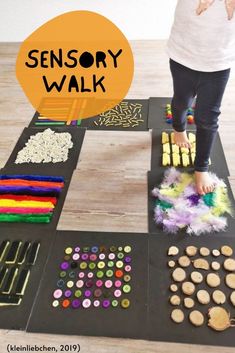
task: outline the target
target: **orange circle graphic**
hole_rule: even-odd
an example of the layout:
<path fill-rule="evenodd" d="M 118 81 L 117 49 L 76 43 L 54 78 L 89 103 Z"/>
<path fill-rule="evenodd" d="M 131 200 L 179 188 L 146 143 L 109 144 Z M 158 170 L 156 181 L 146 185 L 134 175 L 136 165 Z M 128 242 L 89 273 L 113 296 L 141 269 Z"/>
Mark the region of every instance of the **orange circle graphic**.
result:
<path fill-rule="evenodd" d="M 47 22 L 31 34 L 21 45 L 16 62 L 16 76 L 30 102 L 43 118 L 71 121 L 95 116 L 110 109 L 119 103 L 126 96 L 132 81 L 134 69 L 134 63 L 132 51 L 128 41 L 121 31 L 110 20 L 99 14 L 88 11 L 73 11 L 59 16 Z"/>

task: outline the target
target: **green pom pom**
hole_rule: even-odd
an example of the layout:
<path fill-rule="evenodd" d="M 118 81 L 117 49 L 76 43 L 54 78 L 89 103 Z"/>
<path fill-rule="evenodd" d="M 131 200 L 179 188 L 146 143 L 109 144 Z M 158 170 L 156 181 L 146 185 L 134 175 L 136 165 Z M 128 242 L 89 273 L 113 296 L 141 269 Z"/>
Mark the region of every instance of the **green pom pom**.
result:
<path fill-rule="evenodd" d="M 208 193 L 202 196 L 204 203 L 209 207 L 214 207 L 215 205 L 216 194 L 213 191 L 212 193 Z"/>

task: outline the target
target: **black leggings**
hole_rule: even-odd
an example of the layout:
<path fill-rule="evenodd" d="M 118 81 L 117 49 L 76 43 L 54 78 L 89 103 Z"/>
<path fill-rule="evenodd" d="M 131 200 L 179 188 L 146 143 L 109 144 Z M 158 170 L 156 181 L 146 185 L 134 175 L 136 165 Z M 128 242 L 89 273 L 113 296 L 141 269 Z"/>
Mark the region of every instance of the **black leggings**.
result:
<path fill-rule="evenodd" d="M 187 110 L 192 105 L 194 97 L 197 96 L 194 117 L 197 129 L 196 136 L 196 146 L 195 169 L 197 171 L 207 171 L 208 167 L 210 154 L 217 131 L 218 127 L 218 118 L 220 114 L 220 108 L 223 96 L 230 73 L 230 69 L 213 72 L 206 72 L 196 71 L 186 67 L 170 59 L 170 65 L 173 81 L 174 95 L 172 101 L 173 127 L 175 130 L 180 132 L 185 131 L 187 119 Z"/>

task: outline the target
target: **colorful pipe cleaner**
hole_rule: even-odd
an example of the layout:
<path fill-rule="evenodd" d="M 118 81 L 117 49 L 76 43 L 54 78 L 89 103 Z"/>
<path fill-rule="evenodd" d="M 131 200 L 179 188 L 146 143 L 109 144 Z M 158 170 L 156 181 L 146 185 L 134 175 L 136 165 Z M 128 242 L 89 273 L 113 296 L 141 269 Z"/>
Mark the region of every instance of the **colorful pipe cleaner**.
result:
<path fill-rule="evenodd" d="M 0 175 L 0 222 L 16 222 L 39 223 L 48 223 L 50 222 L 58 199 L 64 185 L 64 178 L 55 176 L 24 175 Z"/>
<path fill-rule="evenodd" d="M 180 230 L 184 229 L 188 235 L 198 235 L 222 231 L 225 231 L 227 224 L 226 214 L 233 216 L 233 212 L 227 191 L 226 184 L 214 174 L 209 173 L 215 184 L 215 190 L 211 193 L 206 194 L 202 196 L 197 193 L 195 186 L 194 175 L 189 173 L 182 173 L 174 168 L 170 168 L 164 173 L 164 178 L 160 186 L 153 189 L 152 194 L 156 199 L 154 211 L 154 219 L 157 224 L 162 225 L 164 231 L 170 233 L 175 233 Z"/>

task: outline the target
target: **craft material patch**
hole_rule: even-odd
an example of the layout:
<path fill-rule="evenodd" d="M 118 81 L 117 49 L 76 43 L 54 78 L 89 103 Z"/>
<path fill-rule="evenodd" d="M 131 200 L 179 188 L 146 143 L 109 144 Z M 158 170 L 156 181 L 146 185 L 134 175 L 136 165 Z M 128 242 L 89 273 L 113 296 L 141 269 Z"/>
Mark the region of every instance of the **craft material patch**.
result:
<path fill-rule="evenodd" d="M 153 189 L 152 194 L 155 198 L 154 219 L 157 224 L 162 226 L 165 232 L 176 233 L 180 230 L 185 230 L 186 234 L 198 235 L 206 233 L 211 233 L 225 230 L 227 226 L 227 220 L 226 215 L 233 215 L 231 206 L 227 191 L 226 184 L 214 174 L 210 173 L 211 177 L 215 184 L 215 191 L 202 196 L 197 193 L 193 174 L 179 171 L 172 167 L 165 172 L 163 180 L 161 184 Z M 209 255 L 208 249 L 204 247 L 200 251 L 202 255 Z M 194 248 L 188 248 L 187 252 L 189 256 L 194 253 Z M 225 247 L 224 253 L 231 254 Z M 206 263 L 206 260 L 201 261 Z"/>
<path fill-rule="evenodd" d="M 121 246 L 112 246 L 110 247 L 93 245 L 85 247 L 68 247 L 64 249 L 64 253 L 58 266 L 58 277 L 56 283 L 56 287 L 52 295 L 52 306 L 55 308 L 68 309 L 66 308 L 79 309 L 84 309 L 95 308 L 108 309 L 112 308 L 129 309 L 131 302 L 129 295 L 132 290 L 131 278 L 132 266 L 131 248 L 129 245 Z"/>
<path fill-rule="evenodd" d="M 95 116 L 106 111 L 115 106 L 125 97 L 131 84 L 134 70 L 134 62 L 131 48 L 123 33 L 110 20 L 99 14 L 87 11 L 73 11 L 61 15 L 47 22 L 33 32 L 21 45 L 16 64 L 16 74 L 24 92 L 35 109 L 44 117 L 58 121 L 73 121 Z"/>

